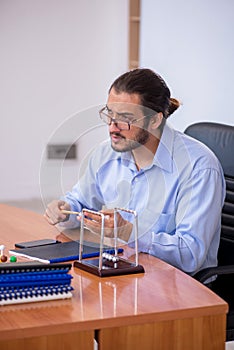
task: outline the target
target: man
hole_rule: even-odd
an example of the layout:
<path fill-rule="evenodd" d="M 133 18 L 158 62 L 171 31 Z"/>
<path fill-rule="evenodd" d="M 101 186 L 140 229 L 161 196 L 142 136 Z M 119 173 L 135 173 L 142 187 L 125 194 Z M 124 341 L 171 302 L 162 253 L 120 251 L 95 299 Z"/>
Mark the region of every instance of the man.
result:
<path fill-rule="evenodd" d="M 221 214 L 225 193 L 225 184 L 221 167 L 216 157 L 206 146 L 167 125 L 166 120 L 179 106 L 179 101 L 170 97 L 170 92 L 165 82 L 159 75 L 148 69 L 136 69 L 119 76 L 110 87 L 107 104 L 100 112 L 101 119 L 109 126 L 110 140 L 101 144 L 91 157 L 85 174 L 63 199 L 54 201 L 48 205 L 45 216 L 50 224 L 62 222 L 64 226 L 74 227 L 79 224 L 79 217 L 64 214 L 62 210 L 80 211 L 84 208 L 102 212 L 106 214 L 105 222 L 106 234 L 110 236 L 113 230 L 113 208 L 119 207 L 134 210 L 138 213 L 139 231 L 138 250 L 156 256 L 192 275 L 203 268 L 217 265 L 217 252 L 220 238 Z M 118 211 L 118 236 L 130 244 L 133 242 L 132 219 L 130 214 Z M 91 230 L 96 231 L 100 230 L 100 216 L 87 213 L 84 224 Z"/>

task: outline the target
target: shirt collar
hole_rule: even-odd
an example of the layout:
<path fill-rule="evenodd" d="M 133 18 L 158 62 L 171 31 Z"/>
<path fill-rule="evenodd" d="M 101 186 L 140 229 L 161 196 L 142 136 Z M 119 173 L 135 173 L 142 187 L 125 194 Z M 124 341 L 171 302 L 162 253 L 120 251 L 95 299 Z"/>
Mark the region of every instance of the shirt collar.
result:
<path fill-rule="evenodd" d="M 124 152 L 120 154 L 121 161 L 123 165 L 135 171 L 136 169 L 136 167 L 133 155 L 132 155 L 131 151 L 127 151 L 129 152 Z"/>
<path fill-rule="evenodd" d="M 164 127 L 163 131 L 154 159 L 153 163 L 157 166 L 161 168 L 166 171 L 171 172 L 173 171 L 173 153 L 174 137 L 175 137 L 174 133 L 174 129 L 171 127 L 166 123 Z"/>
<path fill-rule="evenodd" d="M 161 137 L 152 165 L 153 165 L 157 166 L 166 171 L 171 172 L 173 171 L 173 155 L 174 133 L 174 129 L 171 127 L 166 123 L 163 130 Z M 115 152 L 118 154 L 116 158 L 120 158 L 122 163 L 126 166 L 132 169 L 135 169 L 135 165 L 133 157 L 131 152 L 125 152 L 121 153 Z"/>

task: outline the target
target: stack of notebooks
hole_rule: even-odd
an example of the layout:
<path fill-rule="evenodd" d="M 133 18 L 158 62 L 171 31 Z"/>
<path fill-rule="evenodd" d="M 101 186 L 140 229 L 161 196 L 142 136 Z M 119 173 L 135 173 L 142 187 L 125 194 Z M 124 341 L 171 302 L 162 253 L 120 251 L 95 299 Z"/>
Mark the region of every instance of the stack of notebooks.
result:
<path fill-rule="evenodd" d="M 72 264 L 45 264 L 34 262 L 24 262 L 22 263 L 8 263 L 0 265 L 0 305 L 16 304 L 51 300 L 71 298 L 73 289 L 71 285 L 72 276 L 69 274 Z"/>

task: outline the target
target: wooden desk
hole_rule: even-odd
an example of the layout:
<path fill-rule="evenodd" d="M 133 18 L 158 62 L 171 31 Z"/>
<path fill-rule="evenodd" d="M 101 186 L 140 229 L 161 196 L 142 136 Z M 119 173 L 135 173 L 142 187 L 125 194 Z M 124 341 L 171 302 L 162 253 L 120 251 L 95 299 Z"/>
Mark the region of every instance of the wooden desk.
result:
<path fill-rule="evenodd" d="M 220 350 L 225 348 L 225 337 L 226 315 L 228 307 L 226 303 L 207 288 L 182 272 L 154 257 L 144 254 L 140 254 L 139 261 L 145 268 L 145 274 L 100 278 L 77 269 L 72 269 L 74 293 L 71 300 L 41 302 L 28 304 L 1 306 L 0 311 L 1 320 L 0 333 L 0 348 L 8 350 L 32 350 L 93 349 L 93 338 L 96 337 L 100 350 L 135 350 L 140 349 L 151 350 L 156 349 L 163 350 L 167 349 L 186 350 Z M 61 235 L 56 228 L 49 225 L 42 216 L 35 213 L 7 206 L 0 204 L 1 220 L 0 243 L 6 246 L 5 254 L 14 247 L 15 242 Z M 129 255 L 131 251 L 127 249 L 125 254 Z"/>

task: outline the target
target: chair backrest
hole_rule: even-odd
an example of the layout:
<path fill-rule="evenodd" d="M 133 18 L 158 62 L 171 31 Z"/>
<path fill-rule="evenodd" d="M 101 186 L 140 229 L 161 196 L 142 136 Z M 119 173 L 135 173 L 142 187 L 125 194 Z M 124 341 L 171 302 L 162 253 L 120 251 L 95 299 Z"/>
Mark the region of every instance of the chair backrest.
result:
<path fill-rule="evenodd" d="M 224 173 L 226 184 L 226 197 L 222 212 L 222 220 L 221 237 L 218 256 L 219 265 L 234 265 L 234 126 L 210 122 L 201 122 L 190 125 L 184 132 L 186 134 L 200 141 L 208 146 L 215 154 L 221 163 Z"/>

